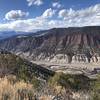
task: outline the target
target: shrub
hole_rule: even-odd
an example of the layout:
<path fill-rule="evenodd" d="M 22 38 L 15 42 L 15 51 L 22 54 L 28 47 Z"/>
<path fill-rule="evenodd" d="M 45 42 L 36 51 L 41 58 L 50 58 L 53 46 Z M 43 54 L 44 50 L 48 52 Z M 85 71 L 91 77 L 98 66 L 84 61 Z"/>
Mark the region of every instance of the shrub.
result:
<path fill-rule="evenodd" d="M 68 88 L 76 90 L 83 90 L 84 89 L 85 90 L 90 88 L 90 82 L 91 82 L 88 77 L 87 77 L 83 75 L 72 75 L 61 73 L 57 73 L 53 76 L 55 77 L 50 78 L 49 82 L 48 83 L 52 86 L 59 85 L 65 88 Z"/>
<path fill-rule="evenodd" d="M 94 83 L 92 87 L 93 91 L 92 93 L 93 99 L 94 100 L 100 100 L 100 73 L 97 77 L 97 79 Z"/>

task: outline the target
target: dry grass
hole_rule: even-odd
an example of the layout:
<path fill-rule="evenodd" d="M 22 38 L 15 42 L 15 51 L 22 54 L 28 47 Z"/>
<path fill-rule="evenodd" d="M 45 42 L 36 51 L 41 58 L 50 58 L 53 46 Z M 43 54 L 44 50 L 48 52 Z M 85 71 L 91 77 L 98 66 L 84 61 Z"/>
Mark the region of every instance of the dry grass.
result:
<path fill-rule="evenodd" d="M 53 98 L 58 96 L 60 98 L 63 98 L 63 100 L 67 99 L 65 100 L 91 100 L 89 94 L 87 93 L 85 93 L 81 91 L 77 92 L 73 92 L 66 89 L 64 89 L 60 86 L 55 86 L 55 88 L 49 87 L 48 86 L 44 88 L 44 92 L 40 93 L 42 92 L 37 92 L 33 86 L 33 85 L 29 83 L 25 83 L 24 81 L 17 81 L 16 77 L 11 75 L 7 76 L 3 78 L 0 78 L 0 100 L 37 100 L 34 98 L 38 98 L 38 100 L 53 100 Z M 38 95 L 39 93 L 40 95 L 40 96 Z M 61 100 L 62 100 L 62 99 L 59 99 Z M 68 99 L 69 98 L 71 99 Z"/>
<path fill-rule="evenodd" d="M 53 100 L 51 96 L 45 96 L 47 95 L 40 97 L 39 100 Z"/>
<path fill-rule="evenodd" d="M 6 77 L 2 78 L 0 78 L 0 100 L 24 100 L 22 99 L 27 100 L 31 100 L 29 99 L 34 100 L 34 92 L 35 94 L 32 84 L 29 84 L 22 81 L 14 83 Z"/>

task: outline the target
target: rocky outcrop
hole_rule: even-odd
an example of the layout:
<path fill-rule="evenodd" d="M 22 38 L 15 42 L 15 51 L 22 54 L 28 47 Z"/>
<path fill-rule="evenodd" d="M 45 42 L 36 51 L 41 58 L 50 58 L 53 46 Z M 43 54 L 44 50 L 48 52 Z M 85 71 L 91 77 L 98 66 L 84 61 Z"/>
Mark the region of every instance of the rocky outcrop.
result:
<path fill-rule="evenodd" d="M 49 60 L 53 59 L 56 55 L 60 54 L 67 55 L 68 59 L 68 62 L 71 63 L 72 59 L 73 56 L 79 54 L 84 54 L 87 58 L 89 63 L 96 52 L 99 57 L 100 51 L 99 53 L 100 47 L 100 27 L 98 26 L 92 26 L 90 27 L 79 27 L 61 28 L 55 28 L 48 30 L 44 31 L 40 31 L 39 34 L 34 36 L 34 34 L 29 35 L 20 37 L 20 38 L 17 36 L 6 39 L 0 41 L 0 47 L 3 49 L 5 49 L 21 56 L 29 59 L 36 60 L 46 59 L 48 58 Z"/>

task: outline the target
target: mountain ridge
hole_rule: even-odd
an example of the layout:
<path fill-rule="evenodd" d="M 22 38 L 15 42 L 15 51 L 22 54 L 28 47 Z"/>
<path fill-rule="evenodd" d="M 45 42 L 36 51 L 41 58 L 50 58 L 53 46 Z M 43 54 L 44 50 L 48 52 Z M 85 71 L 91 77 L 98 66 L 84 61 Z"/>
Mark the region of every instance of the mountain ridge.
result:
<path fill-rule="evenodd" d="M 49 59 L 51 59 L 58 54 L 63 54 L 72 56 L 77 53 L 81 53 L 86 54 L 88 51 L 89 55 L 91 51 L 92 55 L 95 53 L 98 53 L 99 55 L 100 45 L 100 26 L 89 26 L 87 27 L 78 27 L 60 28 L 55 28 L 47 30 L 36 32 L 40 34 L 35 36 L 33 35 L 35 34 L 28 35 L 25 37 L 21 36 L 23 37 L 18 38 L 18 36 L 8 38 L 0 41 L 0 46 L 1 48 L 15 53 L 16 54 L 20 55 L 26 58 L 28 58 L 28 57 L 34 60 L 45 59 L 49 57 Z"/>

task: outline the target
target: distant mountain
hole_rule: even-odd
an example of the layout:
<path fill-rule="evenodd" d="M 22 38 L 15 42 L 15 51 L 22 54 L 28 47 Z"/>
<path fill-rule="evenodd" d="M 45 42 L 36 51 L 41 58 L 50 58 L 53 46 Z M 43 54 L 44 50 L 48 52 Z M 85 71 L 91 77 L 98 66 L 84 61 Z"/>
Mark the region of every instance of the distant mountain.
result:
<path fill-rule="evenodd" d="M 9 38 L 15 36 L 16 36 L 29 35 L 30 33 L 30 35 L 34 33 L 35 36 L 37 34 L 35 33 L 39 30 L 35 30 L 32 32 L 26 32 L 14 31 L 0 31 L 0 40 L 3 39 Z M 39 33 L 38 32 L 38 34 L 39 34 Z"/>
<path fill-rule="evenodd" d="M 93 52 L 99 53 L 100 47 L 100 26 L 90 26 L 86 27 L 78 27 L 60 28 L 54 28 L 49 30 L 41 31 L 27 35 L 16 36 L 2 40 L 0 42 L 0 47 L 3 49 L 5 49 L 26 58 L 30 58 L 35 60 L 46 59 L 48 58 L 49 60 L 53 58 L 57 55 L 60 54 L 69 55 L 73 56 L 76 53 L 82 53 L 87 54 L 87 52 L 95 53 Z"/>

